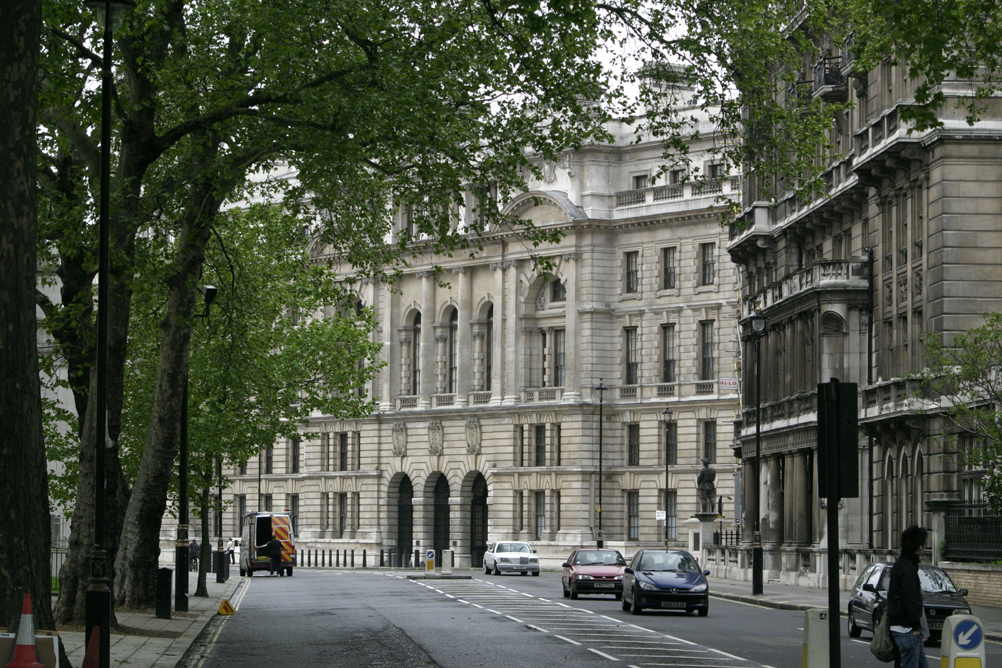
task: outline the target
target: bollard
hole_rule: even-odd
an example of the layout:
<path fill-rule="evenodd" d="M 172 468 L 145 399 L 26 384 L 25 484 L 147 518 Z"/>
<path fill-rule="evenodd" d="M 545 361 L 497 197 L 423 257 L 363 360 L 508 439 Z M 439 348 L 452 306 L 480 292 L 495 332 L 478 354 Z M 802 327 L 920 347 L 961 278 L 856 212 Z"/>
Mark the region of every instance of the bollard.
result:
<path fill-rule="evenodd" d="M 363 549 L 362 554 L 362 568 L 366 568 L 367 566 L 367 558 L 366 551 L 367 550 Z"/>
<path fill-rule="evenodd" d="M 985 668 L 986 662 L 986 653 L 984 641 L 984 630 L 979 618 L 971 615 L 950 615 L 944 622 L 942 633 L 940 667 L 945 668 Z"/>
<path fill-rule="evenodd" d="M 355 560 L 354 549 L 351 549 L 351 568 L 355 568 Z"/>
<path fill-rule="evenodd" d="M 803 659 L 802 668 L 829 668 L 829 631 L 828 610 L 822 609 L 806 610 L 804 614 Z"/>
<path fill-rule="evenodd" d="M 155 599 L 156 617 L 163 619 L 171 619 L 171 590 L 172 570 L 168 568 L 158 568 L 156 578 Z"/>
<path fill-rule="evenodd" d="M 383 568 L 385 564 L 384 561 L 384 550 L 380 548 L 380 553 L 379 568 Z"/>
<path fill-rule="evenodd" d="M 442 567 L 441 571 L 443 575 L 452 575 L 453 557 L 454 552 L 451 549 L 442 551 Z"/>
<path fill-rule="evenodd" d="M 422 568 L 420 550 L 415 548 L 414 553 L 414 567 L 418 569 Z"/>

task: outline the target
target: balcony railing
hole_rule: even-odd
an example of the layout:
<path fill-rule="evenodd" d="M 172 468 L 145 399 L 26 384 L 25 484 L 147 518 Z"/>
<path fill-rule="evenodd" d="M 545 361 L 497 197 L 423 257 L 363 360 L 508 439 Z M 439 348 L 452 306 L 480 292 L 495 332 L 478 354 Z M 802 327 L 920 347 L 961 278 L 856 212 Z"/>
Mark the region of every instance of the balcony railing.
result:
<path fill-rule="evenodd" d="M 747 297 L 742 305 L 742 317 L 749 317 L 754 311 L 758 302 L 759 308 L 766 309 L 804 293 L 818 289 L 868 290 L 868 261 L 864 259 L 850 259 L 848 260 L 822 260 L 786 276 L 755 294 Z"/>
<path fill-rule="evenodd" d="M 411 396 L 397 396 L 397 410 L 416 408 L 419 397 L 415 395 Z"/>
<path fill-rule="evenodd" d="M 827 56 L 818 60 L 813 67 L 814 82 L 813 86 L 815 92 L 826 86 L 838 86 L 845 83 L 845 78 L 841 72 L 843 56 Z"/>
<path fill-rule="evenodd" d="M 469 395 L 469 404 L 472 406 L 486 405 L 490 403 L 492 396 L 492 391 L 481 391 L 479 392 L 474 392 Z"/>
<path fill-rule="evenodd" d="M 455 394 L 440 394 L 432 396 L 433 402 L 433 406 L 437 408 L 442 407 L 452 407 L 455 403 Z"/>
<path fill-rule="evenodd" d="M 549 387 L 544 388 L 537 388 L 523 389 L 522 394 L 522 403 L 534 403 L 557 402 L 561 400 L 562 396 L 563 388 Z"/>
<path fill-rule="evenodd" d="M 740 191 L 741 179 L 739 175 L 708 179 L 704 181 L 694 181 L 689 183 L 666 185 L 634 190 L 623 191 L 615 194 L 615 208 L 623 208 L 654 204 L 719 194 L 726 192 L 735 195 Z"/>

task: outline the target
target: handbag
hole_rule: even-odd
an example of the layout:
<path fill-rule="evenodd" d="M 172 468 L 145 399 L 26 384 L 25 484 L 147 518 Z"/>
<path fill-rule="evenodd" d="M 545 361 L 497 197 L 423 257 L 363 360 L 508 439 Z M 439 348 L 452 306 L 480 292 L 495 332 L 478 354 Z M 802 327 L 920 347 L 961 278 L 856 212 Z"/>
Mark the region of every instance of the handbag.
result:
<path fill-rule="evenodd" d="M 894 661 L 894 642 L 891 636 L 888 623 L 889 616 L 885 610 L 876 626 L 875 626 L 870 646 L 871 653 L 880 661 L 885 663 Z"/>

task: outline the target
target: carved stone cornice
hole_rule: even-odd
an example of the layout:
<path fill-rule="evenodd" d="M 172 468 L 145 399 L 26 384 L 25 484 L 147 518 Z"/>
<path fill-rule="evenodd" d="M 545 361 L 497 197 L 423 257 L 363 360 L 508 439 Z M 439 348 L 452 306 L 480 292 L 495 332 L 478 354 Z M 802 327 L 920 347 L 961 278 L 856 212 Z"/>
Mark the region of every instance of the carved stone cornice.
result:
<path fill-rule="evenodd" d="M 462 275 L 467 273 L 470 271 L 470 267 L 464 266 L 454 267 L 451 270 L 454 275 Z"/>
<path fill-rule="evenodd" d="M 581 259 L 583 253 L 576 251 L 572 252 L 563 254 L 563 260 L 569 262 Z"/>

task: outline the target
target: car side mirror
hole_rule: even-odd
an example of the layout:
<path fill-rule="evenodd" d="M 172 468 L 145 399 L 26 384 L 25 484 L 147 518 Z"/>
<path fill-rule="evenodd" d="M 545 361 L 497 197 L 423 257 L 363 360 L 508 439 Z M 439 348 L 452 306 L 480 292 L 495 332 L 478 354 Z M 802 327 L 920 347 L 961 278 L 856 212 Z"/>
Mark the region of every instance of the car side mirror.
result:
<path fill-rule="evenodd" d="M 703 573 L 704 576 L 708 576 L 710 575 L 710 571 L 708 570 L 704 570 Z"/>
<path fill-rule="evenodd" d="M 568 568 L 571 566 L 570 563 L 566 562 L 565 561 L 562 565 L 563 568 Z"/>
<path fill-rule="evenodd" d="M 624 573 L 627 574 L 632 574 L 635 572 L 634 571 L 631 567 L 627 567 L 624 569 Z"/>
<path fill-rule="evenodd" d="M 865 583 L 863 586 L 863 591 L 871 592 L 872 593 L 876 593 L 876 588 L 870 583 Z"/>
<path fill-rule="evenodd" d="M 534 549 L 532 551 L 533 554 L 537 553 L 537 551 L 538 550 Z"/>
<path fill-rule="evenodd" d="M 959 589 L 959 594 L 963 597 L 964 597 L 968 596 L 969 590 L 967 589 Z"/>

